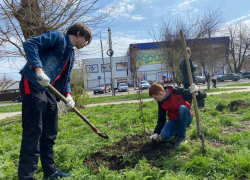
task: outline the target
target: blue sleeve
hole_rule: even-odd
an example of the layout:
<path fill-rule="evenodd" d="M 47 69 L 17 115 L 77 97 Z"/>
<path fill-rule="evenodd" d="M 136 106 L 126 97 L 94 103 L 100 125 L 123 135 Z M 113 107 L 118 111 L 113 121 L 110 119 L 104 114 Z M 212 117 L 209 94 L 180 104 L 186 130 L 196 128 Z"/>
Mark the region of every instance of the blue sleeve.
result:
<path fill-rule="evenodd" d="M 23 44 L 23 47 L 27 58 L 29 63 L 31 66 L 31 68 L 38 67 L 43 67 L 39 56 L 39 53 L 44 50 L 50 48 L 52 48 L 60 46 L 61 43 L 63 43 L 64 35 L 61 33 L 57 31 L 49 31 L 41 35 L 27 39 Z"/>

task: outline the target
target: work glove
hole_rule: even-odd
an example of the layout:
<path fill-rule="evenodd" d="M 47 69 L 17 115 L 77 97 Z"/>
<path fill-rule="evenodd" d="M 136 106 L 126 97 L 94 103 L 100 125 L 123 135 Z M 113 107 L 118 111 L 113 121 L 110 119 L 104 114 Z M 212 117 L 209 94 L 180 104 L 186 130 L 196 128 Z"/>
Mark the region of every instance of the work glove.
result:
<path fill-rule="evenodd" d="M 74 108 L 75 104 L 75 103 L 71 95 L 67 95 L 66 99 L 68 100 L 68 103 L 64 105 L 68 108 L 69 109 L 70 109 Z"/>
<path fill-rule="evenodd" d="M 158 133 L 156 133 L 150 136 L 150 140 L 156 140 L 158 136 Z"/>
<path fill-rule="evenodd" d="M 38 78 L 38 82 L 41 86 L 46 87 L 48 86 L 50 82 L 50 78 L 43 72 L 45 71 L 36 71 L 36 74 Z"/>
<path fill-rule="evenodd" d="M 190 93 L 194 93 L 195 92 L 197 96 L 198 88 L 195 84 L 194 82 L 189 88 Z"/>

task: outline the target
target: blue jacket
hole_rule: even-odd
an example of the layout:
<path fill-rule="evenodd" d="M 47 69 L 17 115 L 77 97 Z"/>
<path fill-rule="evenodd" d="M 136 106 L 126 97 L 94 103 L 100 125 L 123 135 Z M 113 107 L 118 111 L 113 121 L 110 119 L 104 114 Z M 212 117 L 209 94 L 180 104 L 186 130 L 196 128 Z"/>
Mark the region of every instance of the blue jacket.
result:
<path fill-rule="evenodd" d="M 63 94 L 67 92 L 71 93 L 70 84 L 70 77 L 74 63 L 75 58 L 74 55 L 74 50 L 68 35 L 61 33 L 57 31 L 49 31 L 41 35 L 27 39 L 23 44 L 23 46 L 27 59 L 28 60 L 26 64 L 20 72 L 21 75 L 25 77 L 33 84 L 38 87 L 43 91 L 47 91 L 47 88 L 43 88 L 37 81 L 36 71 L 32 69 L 35 67 L 42 67 L 44 72 L 50 79 L 50 83 L 54 82 L 54 81 L 63 69 L 69 57 L 70 59 L 69 68 L 65 72 L 63 77 L 59 78 L 54 86 L 57 90 Z"/>

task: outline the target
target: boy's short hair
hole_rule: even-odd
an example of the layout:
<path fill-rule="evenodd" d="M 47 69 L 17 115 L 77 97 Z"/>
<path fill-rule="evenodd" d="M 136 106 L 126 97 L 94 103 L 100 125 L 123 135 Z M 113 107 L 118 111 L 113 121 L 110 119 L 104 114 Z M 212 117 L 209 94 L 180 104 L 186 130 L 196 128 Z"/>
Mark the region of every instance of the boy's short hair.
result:
<path fill-rule="evenodd" d="M 68 28 L 68 29 L 66 33 L 66 34 L 71 35 L 77 36 L 77 33 L 80 32 L 80 36 L 85 38 L 86 42 L 87 40 L 87 45 L 91 42 L 92 38 L 92 33 L 90 29 L 83 23 L 76 23 L 74 24 Z"/>
<path fill-rule="evenodd" d="M 164 91 L 165 91 L 165 90 L 162 85 L 157 83 L 158 82 L 154 82 L 149 89 L 149 94 L 152 98 L 152 95 L 157 95 L 160 93 L 158 92 Z"/>
<path fill-rule="evenodd" d="M 188 46 L 186 49 L 188 54 L 192 53 L 191 52 L 191 50 Z"/>

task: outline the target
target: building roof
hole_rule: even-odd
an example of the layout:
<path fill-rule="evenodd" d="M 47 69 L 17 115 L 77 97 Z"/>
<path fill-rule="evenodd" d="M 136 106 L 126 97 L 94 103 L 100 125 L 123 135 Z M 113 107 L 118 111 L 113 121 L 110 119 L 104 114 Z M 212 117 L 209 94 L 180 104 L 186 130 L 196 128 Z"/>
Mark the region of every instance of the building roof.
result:
<path fill-rule="evenodd" d="M 137 49 L 143 50 L 148 49 L 158 49 L 161 45 L 164 42 L 162 41 L 160 42 L 153 42 L 145 43 L 130 44 L 129 47 L 133 47 L 135 44 L 137 45 L 136 48 Z M 211 39 L 211 43 L 229 43 L 230 40 L 229 36 L 224 36 L 226 37 L 212 37 Z M 200 43 L 198 42 L 206 43 L 210 42 L 209 38 L 202 38 L 198 39 L 188 39 L 187 38 L 186 43 L 189 45 L 195 42 L 196 42 Z"/>

